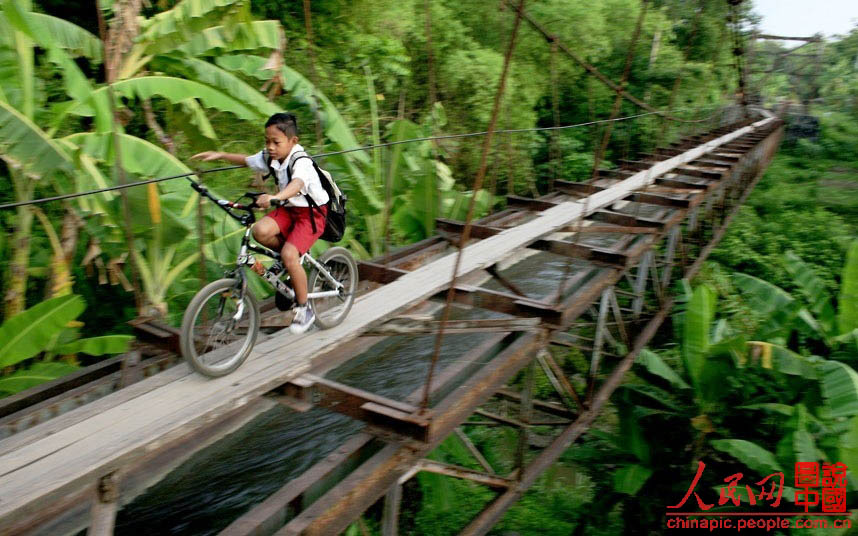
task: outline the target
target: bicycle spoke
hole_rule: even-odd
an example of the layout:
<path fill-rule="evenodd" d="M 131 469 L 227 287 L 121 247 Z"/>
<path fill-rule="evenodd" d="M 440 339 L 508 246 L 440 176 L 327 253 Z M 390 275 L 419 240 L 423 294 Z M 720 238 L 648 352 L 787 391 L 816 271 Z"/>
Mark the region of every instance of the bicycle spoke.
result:
<path fill-rule="evenodd" d="M 187 336 L 190 343 L 185 349 L 186 355 L 197 370 L 211 376 L 222 375 L 240 364 L 251 350 L 258 331 L 258 311 L 252 299 L 237 288 L 219 288 L 215 286 L 208 295 L 200 295 L 191 314 L 190 332 Z M 239 319 L 234 318 L 240 309 L 243 313 Z"/>

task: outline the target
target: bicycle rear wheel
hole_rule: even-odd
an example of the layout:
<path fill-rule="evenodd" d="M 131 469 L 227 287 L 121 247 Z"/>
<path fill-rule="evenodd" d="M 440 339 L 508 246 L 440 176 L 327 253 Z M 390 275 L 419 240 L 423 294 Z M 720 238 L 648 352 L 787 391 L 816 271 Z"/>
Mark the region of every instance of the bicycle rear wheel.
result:
<path fill-rule="evenodd" d="M 260 323 L 258 306 L 250 291 L 241 292 L 241 281 L 228 278 L 215 281 L 206 286 L 197 293 L 186 310 L 183 318 L 180 343 L 182 353 L 192 368 L 203 375 L 214 377 L 226 375 L 238 368 L 250 354 L 257 338 Z"/>
<path fill-rule="evenodd" d="M 353 304 L 358 282 L 358 268 L 350 252 L 344 248 L 334 247 L 325 251 L 318 261 L 324 265 L 331 276 L 344 286 L 338 296 L 313 298 L 309 300 L 316 317 L 315 324 L 322 329 L 329 329 L 341 323 L 349 312 Z M 313 293 L 335 290 L 335 286 L 322 274 L 314 268 L 308 280 L 308 292 Z"/>

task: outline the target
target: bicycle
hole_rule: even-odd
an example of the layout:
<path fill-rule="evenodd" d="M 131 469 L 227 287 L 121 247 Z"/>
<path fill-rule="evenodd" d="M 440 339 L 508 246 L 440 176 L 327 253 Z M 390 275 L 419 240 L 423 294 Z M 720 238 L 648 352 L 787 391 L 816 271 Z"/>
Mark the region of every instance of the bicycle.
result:
<path fill-rule="evenodd" d="M 223 278 L 206 285 L 192 299 L 183 316 L 180 339 L 181 352 L 194 370 L 206 376 L 217 377 L 234 372 L 246 359 L 252 350 L 260 329 L 260 314 L 257 300 L 247 286 L 246 269 L 257 262 L 252 252 L 274 259 L 275 263 L 260 276 L 280 295 L 278 306 L 287 310 L 295 306 L 295 292 L 281 277 L 286 273 L 279 253 L 261 245 L 251 242 L 251 229 L 256 220 L 254 211 L 260 192 L 246 192 L 239 200 L 248 197 L 253 202 L 244 204 L 216 198 L 203 186 L 189 178 L 192 187 L 202 196 L 212 201 L 234 219 L 246 227 L 234 268 L 226 272 Z M 302 266 L 310 266 L 311 272 L 308 278 L 308 302 L 316 316 L 315 324 L 322 329 L 329 329 L 341 323 L 351 309 L 358 282 L 358 270 L 354 259 L 347 249 L 334 247 L 326 250 L 317 261 L 307 252 L 299 258 Z M 275 199 L 271 206 L 286 204 Z"/>

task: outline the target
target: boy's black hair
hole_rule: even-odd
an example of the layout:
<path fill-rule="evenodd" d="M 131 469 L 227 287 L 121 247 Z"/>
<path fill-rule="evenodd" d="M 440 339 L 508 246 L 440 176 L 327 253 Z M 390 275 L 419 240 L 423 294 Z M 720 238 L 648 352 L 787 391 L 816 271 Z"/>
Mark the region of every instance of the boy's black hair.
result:
<path fill-rule="evenodd" d="M 296 115 L 289 113 L 276 113 L 269 118 L 265 124 L 265 128 L 273 125 L 275 126 L 288 137 L 298 136 L 299 132 Z"/>

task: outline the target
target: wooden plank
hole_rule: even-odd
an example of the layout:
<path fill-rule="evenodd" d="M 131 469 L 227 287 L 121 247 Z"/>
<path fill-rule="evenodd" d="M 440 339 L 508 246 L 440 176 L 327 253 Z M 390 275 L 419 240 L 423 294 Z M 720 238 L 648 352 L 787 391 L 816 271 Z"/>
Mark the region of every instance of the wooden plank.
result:
<path fill-rule="evenodd" d="M 278 334 L 256 346 L 247 362 L 232 375 L 213 379 L 187 374 L 154 389 L 149 385 L 179 367 L 138 383 L 115 394 L 137 388 L 146 392 L 69 427 L 66 419 L 59 418 L 62 430 L 0 457 L 0 488 L 7 499 L 0 503 L 0 529 L 21 516 L 37 511 L 43 503 L 69 490 L 90 483 L 164 443 L 182 437 L 308 370 L 312 364 L 312 358 L 356 337 L 372 323 L 436 293 L 448 284 L 457 256 L 451 253 L 368 294 L 356 302 L 350 315 L 337 327 L 322 331 L 314 330 L 302 335 Z M 571 201 L 542 212 L 530 222 L 468 245 L 459 266 L 459 274 L 464 275 L 492 264 L 542 236 L 623 198 L 630 192 L 649 184 L 657 177 L 721 145 L 774 122 L 776 118 L 768 118 L 708 142 L 681 155 L 654 165 L 652 169 L 637 174 L 609 189 L 590 196 L 587 202 Z M 107 405 L 115 403 L 113 394 L 101 400 Z"/>

